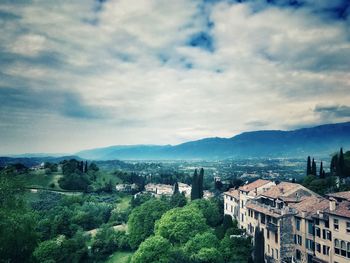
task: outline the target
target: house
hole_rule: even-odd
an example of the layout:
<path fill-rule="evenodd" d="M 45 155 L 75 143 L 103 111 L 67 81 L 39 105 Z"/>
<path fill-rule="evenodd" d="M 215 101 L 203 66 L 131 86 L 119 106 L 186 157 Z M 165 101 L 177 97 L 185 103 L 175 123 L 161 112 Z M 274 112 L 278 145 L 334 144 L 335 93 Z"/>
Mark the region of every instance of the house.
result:
<path fill-rule="evenodd" d="M 263 232 L 264 236 L 265 262 L 292 262 L 323 263 L 327 262 L 334 263 L 341 263 L 350 262 L 350 191 L 328 194 L 326 199 L 299 184 L 284 182 L 274 185 L 263 182 L 257 180 L 238 189 L 238 191 L 233 189 L 224 193 L 224 214 L 229 214 L 238 220 L 240 226 L 245 229 L 247 234 L 253 236 L 257 228 Z"/>

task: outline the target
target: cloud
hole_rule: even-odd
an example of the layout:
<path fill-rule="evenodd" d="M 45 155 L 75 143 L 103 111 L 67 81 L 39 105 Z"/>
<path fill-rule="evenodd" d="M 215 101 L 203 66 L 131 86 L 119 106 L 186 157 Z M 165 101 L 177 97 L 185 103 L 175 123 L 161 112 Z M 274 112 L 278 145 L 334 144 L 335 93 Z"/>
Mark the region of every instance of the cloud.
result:
<path fill-rule="evenodd" d="M 337 118 L 343 118 L 350 117 L 350 106 L 340 105 L 316 105 L 315 110 L 314 108 L 315 113 L 319 113 L 328 117 Z"/>
<path fill-rule="evenodd" d="M 349 6 L 347 1 L 195 1 L 181 0 L 177 1 L 141 0 L 133 5 L 127 0 L 81 1 L 28 1 L 4 2 L 0 4 L 0 124 L 0 132 L 6 144 L 2 148 L 2 152 L 44 151 L 61 152 L 114 144 L 153 143 L 168 144 L 210 136 L 230 136 L 249 129 L 284 129 L 331 121 L 332 112 L 318 109 L 323 105 L 335 105 L 339 107 L 336 120 L 344 120 L 350 116 L 340 114 L 350 101 L 349 88 L 350 53 Z"/>

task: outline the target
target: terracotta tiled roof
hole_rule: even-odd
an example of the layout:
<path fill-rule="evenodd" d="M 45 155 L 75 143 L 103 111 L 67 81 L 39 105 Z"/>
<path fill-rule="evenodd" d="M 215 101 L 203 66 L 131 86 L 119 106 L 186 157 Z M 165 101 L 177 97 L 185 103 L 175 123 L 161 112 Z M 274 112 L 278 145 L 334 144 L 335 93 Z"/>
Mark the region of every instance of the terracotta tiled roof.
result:
<path fill-rule="evenodd" d="M 249 192 L 266 184 L 271 183 L 271 181 L 267 180 L 259 179 L 253 182 L 240 187 L 239 186 L 239 190 L 240 190 L 244 191 Z"/>
<path fill-rule="evenodd" d="M 287 201 L 291 201 L 291 197 L 295 197 L 295 200 L 304 196 L 310 196 L 312 195 L 319 196 L 315 193 L 314 193 L 310 190 L 299 184 L 292 183 L 286 182 L 282 182 L 277 185 L 272 187 L 260 195 L 265 196 L 271 198 L 278 199 L 276 198 L 281 198 L 290 199 Z"/>
<path fill-rule="evenodd" d="M 327 194 L 327 196 L 337 198 L 335 199 L 340 199 L 350 201 L 350 191 L 346 191 L 344 192 L 340 192 Z"/>
<path fill-rule="evenodd" d="M 330 211 L 329 208 L 324 211 L 329 214 L 336 215 L 343 217 L 350 218 L 350 202 L 348 201 L 343 201 L 339 203 L 338 203 L 335 210 L 334 211 Z"/>
<path fill-rule="evenodd" d="M 228 189 L 230 190 L 224 193 L 224 194 L 228 195 L 238 200 L 239 198 L 239 193 L 238 189 L 236 189 L 230 188 L 232 189 Z"/>
<path fill-rule="evenodd" d="M 291 204 L 290 206 L 296 209 L 297 210 L 299 215 L 303 212 L 305 213 L 306 217 L 310 217 L 315 214 L 318 212 L 316 211 L 322 211 L 326 210 L 329 206 L 329 201 L 326 199 L 322 197 L 314 196 L 307 196 L 309 197 L 305 197 L 298 203 Z"/>
<path fill-rule="evenodd" d="M 265 206 L 261 204 L 254 203 L 250 201 L 248 201 L 246 205 L 246 208 L 251 209 L 258 212 L 277 218 L 282 216 L 282 214 L 280 210 Z"/>

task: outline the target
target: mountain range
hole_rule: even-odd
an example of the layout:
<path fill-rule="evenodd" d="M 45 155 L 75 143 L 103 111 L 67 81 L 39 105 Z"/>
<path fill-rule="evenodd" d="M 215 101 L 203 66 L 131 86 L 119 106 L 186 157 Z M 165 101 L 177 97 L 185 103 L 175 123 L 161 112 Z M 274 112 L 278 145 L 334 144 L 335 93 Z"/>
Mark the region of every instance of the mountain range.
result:
<path fill-rule="evenodd" d="M 197 159 L 210 160 L 234 158 L 290 158 L 312 156 L 328 156 L 337 151 L 342 147 L 346 150 L 350 148 L 350 121 L 344 123 L 328 124 L 309 128 L 305 128 L 288 131 L 274 130 L 268 130 L 245 132 L 230 138 L 221 138 L 217 137 L 198 140 L 175 145 L 142 145 L 114 146 L 84 150 L 74 154 L 82 158 L 98 160 L 111 160 L 115 159 L 126 160 L 174 160 Z"/>

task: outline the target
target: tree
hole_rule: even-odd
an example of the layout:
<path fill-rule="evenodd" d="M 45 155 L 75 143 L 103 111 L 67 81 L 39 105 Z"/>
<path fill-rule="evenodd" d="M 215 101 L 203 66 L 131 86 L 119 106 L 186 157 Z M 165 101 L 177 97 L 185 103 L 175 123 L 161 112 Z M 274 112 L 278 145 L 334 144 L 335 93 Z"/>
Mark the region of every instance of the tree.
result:
<path fill-rule="evenodd" d="M 88 169 L 88 162 L 86 160 L 85 165 L 84 172 L 87 173 Z"/>
<path fill-rule="evenodd" d="M 183 247 L 184 252 L 186 256 L 189 260 L 194 258 L 196 254 L 198 254 L 202 248 L 213 248 L 217 249 L 219 246 L 219 242 L 217 238 L 211 231 L 207 231 L 207 232 L 197 234 L 186 243 Z"/>
<path fill-rule="evenodd" d="M 181 193 L 179 191 L 179 186 L 177 182 L 174 184 L 174 188 L 173 195 Z"/>
<path fill-rule="evenodd" d="M 225 233 L 228 229 L 233 227 L 233 221 L 231 216 L 226 214 L 225 213 L 223 220 L 223 228 Z"/>
<path fill-rule="evenodd" d="M 164 201 L 156 199 L 150 199 L 141 205 L 132 210 L 132 212 L 129 217 L 128 224 L 128 229 L 130 241 L 130 245 L 132 249 L 136 249 L 141 243 L 143 241 L 147 238 L 153 234 L 155 221 L 159 219 L 163 214 L 165 212 L 169 209 L 169 205 Z"/>
<path fill-rule="evenodd" d="M 324 177 L 323 163 L 321 160 L 320 167 L 319 176 L 322 180 Z"/>
<path fill-rule="evenodd" d="M 186 198 L 184 193 L 178 193 L 173 195 L 172 195 L 170 199 L 170 204 L 172 208 L 179 207 L 184 207 L 187 203 L 187 198 Z"/>
<path fill-rule="evenodd" d="M 311 160 L 310 156 L 308 156 L 307 161 L 307 170 L 306 175 L 308 175 L 312 174 L 311 164 Z"/>
<path fill-rule="evenodd" d="M 239 237 L 231 238 L 227 233 L 224 238 L 221 240 L 220 245 L 220 252 L 222 256 L 225 263 L 246 263 L 248 258 L 250 257 L 252 250 L 251 242 L 250 238 Z"/>
<path fill-rule="evenodd" d="M 199 199 L 199 179 L 197 169 L 195 169 L 194 174 L 192 180 L 191 198 L 191 200 Z"/>
<path fill-rule="evenodd" d="M 201 168 L 199 173 L 198 184 L 198 194 L 199 198 L 203 198 L 203 190 L 204 174 L 204 170 L 205 169 Z"/>
<path fill-rule="evenodd" d="M 191 203 L 187 206 L 196 208 L 200 210 L 206 220 L 206 222 L 209 226 L 214 227 L 215 227 L 221 223 L 223 219 L 223 213 L 221 213 L 219 206 L 215 199 L 205 200 L 207 199 L 199 199 L 191 202 Z"/>
<path fill-rule="evenodd" d="M 195 263 L 211 263 L 216 262 L 214 263 L 219 263 L 223 262 L 222 256 L 218 249 L 214 248 L 202 248 L 197 254 L 193 255 L 193 257 L 192 258 Z"/>
<path fill-rule="evenodd" d="M 35 230 L 37 223 L 37 215 L 29 210 L 26 206 L 23 195 L 24 195 L 24 188 L 22 183 L 18 181 L 14 175 L 1 175 L 0 178 L 0 262 L 26 262 L 30 257 L 38 241 L 38 235 Z"/>
<path fill-rule="evenodd" d="M 132 258 L 131 263 L 152 263 L 157 262 L 162 263 L 166 263 L 170 262 L 172 246 L 168 240 L 160 236 L 152 236 L 147 239 L 143 242 L 135 253 Z"/>
<path fill-rule="evenodd" d="M 167 239 L 172 243 L 183 244 L 187 242 L 191 238 L 195 236 L 196 234 L 205 232 L 208 228 L 205 219 L 202 214 L 198 209 L 194 207 L 187 206 L 182 208 L 175 208 L 168 211 L 162 216 L 160 220 L 156 222 L 155 227 L 155 233 Z"/>
<path fill-rule="evenodd" d="M 345 163 L 344 159 L 343 148 L 340 149 L 340 150 L 338 162 L 340 163 L 338 165 L 339 169 L 338 176 L 343 177 L 345 177 L 344 173 Z"/>
<path fill-rule="evenodd" d="M 264 235 L 262 231 L 261 231 L 259 227 L 256 227 L 255 229 L 254 242 L 254 263 L 263 263 L 265 262 L 264 257 Z"/>
<path fill-rule="evenodd" d="M 313 157 L 312 162 L 312 173 L 311 171 L 312 175 L 316 176 L 317 174 L 317 170 L 316 163 Z"/>

